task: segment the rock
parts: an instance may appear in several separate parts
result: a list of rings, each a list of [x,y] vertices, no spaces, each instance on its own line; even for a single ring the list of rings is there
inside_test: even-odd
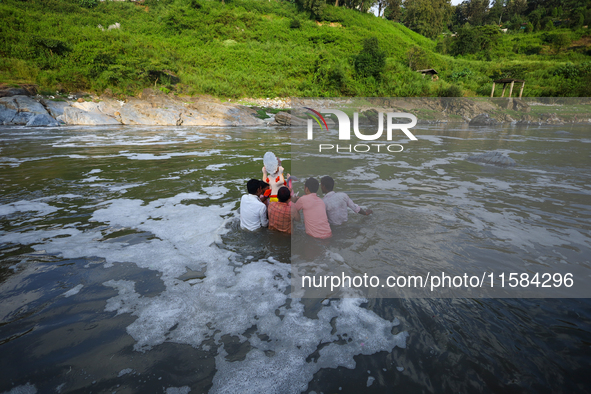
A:
[[[63,109],[71,105],[66,101],[55,101],[44,98],[40,100],[40,102],[45,108],[51,116],[57,119],[58,116],[63,115],[64,110]]]
[[[512,109],[513,107],[513,98],[504,97],[502,98],[491,98],[491,102],[495,103],[497,106],[503,109]]]
[[[180,117],[180,109],[175,105],[170,105],[163,107],[158,107],[155,103],[134,99],[130,99],[128,103],[124,104],[119,110],[122,124],[137,125],[174,125],[174,126],[182,124]]]
[[[466,160],[473,162],[496,165],[506,167],[511,167],[516,165],[516,161],[500,152],[494,151],[492,152],[487,152],[480,154],[469,156]]]
[[[531,107],[524,101],[522,99],[516,98],[514,99],[513,100],[513,108],[515,111],[519,111],[523,112],[528,113],[531,111]]]
[[[88,112],[78,108],[72,107],[66,107],[62,116],[58,117],[58,121],[59,120],[63,119],[64,123],[71,125],[117,125],[122,124],[115,119],[107,115],[95,112]]]
[[[31,127],[52,127],[59,126],[59,122],[51,116],[48,114],[40,114],[36,115],[30,119],[26,126]]]
[[[0,98],[0,123],[7,125],[25,125],[33,118],[37,115],[49,115],[42,105],[30,97],[22,95],[18,95],[16,96]]]
[[[286,112],[280,112],[275,115],[275,122],[283,126],[284,126],[307,125],[307,121],[303,119],[298,118]]]
[[[77,101],[79,103],[83,103],[86,101],[82,98],[78,98]]]
[[[14,124],[12,122],[18,112],[18,107],[15,101],[10,97],[5,98],[0,98],[0,123],[6,125]]]
[[[34,96],[37,92],[36,85],[22,85],[18,87],[9,87],[0,83],[0,97],[9,97],[19,95],[30,96]]]
[[[252,126],[265,125],[264,121],[256,117],[256,111],[244,106],[232,104],[224,104],[216,102],[212,102],[202,99],[195,102],[186,104],[181,113],[181,125],[223,126]]]
[[[361,113],[366,117],[367,121],[368,124],[373,125],[378,125],[379,121],[379,114],[377,110],[373,109],[368,110]]]
[[[4,89],[0,89],[0,97],[9,97],[17,95],[27,95],[27,91],[25,89],[19,88],[8,88]]]
[[[486,126],[495,125],[499,124],[499,122],[493,118],[490,117],[487,113],[483,113],[473,118],[469,123],[470,125],[481,126]]]
[[[565,123],[559,118],[558,118],[556,113],[551,113],[553,114],[549,114],[549,116],[544,122],[545,124],[552,125],[562,125]]]

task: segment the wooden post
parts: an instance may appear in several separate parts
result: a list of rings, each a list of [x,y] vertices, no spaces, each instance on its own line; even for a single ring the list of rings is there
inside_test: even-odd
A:
[[[505,92],[506,88],[506,83],[503,83],[503,89],[501,97],[504,97]]]
[[[514,86],[514,81],[512,81],[510,86],[509,97],[511,97],[513,88]]]
[[[522,84],[519,95],[519,99],[520,98],[522,97],[523,89],[524,91],[525,80]]]
[[[492,87],[491,96],[489,97],[493,97],[494,95],[495,86],[495,82],[494,81]]]

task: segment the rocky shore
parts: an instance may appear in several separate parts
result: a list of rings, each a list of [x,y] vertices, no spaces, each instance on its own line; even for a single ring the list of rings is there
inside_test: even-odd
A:
[[[9,125],[42,126],[75,125],[136,125],[189,126],[261,126],[267,123],[257,117],[256,111],[246,106],[232,103],[223,103],[212,97],[175,97],[155,90],[145,89],[138,97],[121,100],[112,97],[81,95],[74,95],[67,98],[41,97],[23,89],[0,90],[0,124]]]
[[[301,103],[282,98],[266,99],[247,99],[223,102],[210,96],[182,97],[166,94],[158,90],[146,89],[137,96],[120,100],[107,94],[100,97],[82,93],[62,97],[37,95],[34,86],[25,85],[17,88],[0,88],[0,125],[21,125],[34,127],[69,125],[140,125],[183,126],[278,126],[305,125],[306,121],[292,115],[289,110],[292,104],[298,107]],[[477,126],[489,126],[505,123],[531,125],[559,125],[569,123],[591,123],[591,114],[581,113],[579,117],[558,116],[555,112],[534,113],[527,101],[515,98],[476,99],[452,98],[421,98],[381,99],[372,99],[370,104],[359,108],[361,123],[376,121],[378,112],[385,111],[410,112],[416,115],[420,124],[455,123],[466,123]],[[326,103],[322,98],[317,103],[313,100],[306,100],[306,106],[320,107]],[[340,105],[346,105],[351,99],[334,99]]]

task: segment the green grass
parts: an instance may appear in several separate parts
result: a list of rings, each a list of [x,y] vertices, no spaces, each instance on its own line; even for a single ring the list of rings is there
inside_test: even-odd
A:
[[[329,97],[333,96],[396,97],[433,96],[455,85],[467,96],[489,96],[493,77],[510,76],[526,80],[524,96],[590,96],[591,80],[587,71],[568,77],[554,74],[557,68],[571,63],[577,68],[590,60],[584,47],[554,52],[545,33],[503,35],[497,47],[492,50],[463,57],[453,57],[436,51],[436,43],[396,23],[352,10],[328,6],[322,21],[315,21],[294,2],[273,0],[228,0],[225,5],[213,0],[145,0],[144,4],[105,1],[90,9],[81,7],[79,0],[4,0],[0,5],[0,83],[33,83],[48,91],[91,91],[101,94],[108,89],[117,95],[135,95],[147,86],[179,94],[208,94],[222,98],[259,97]],[[375,36],[387,57],[381,80],[357,76],[353,66],[354,57],[362,48],[363,39]],[[423,48],[427,64],[438,71],[440,79],[434,82],[409,69],[407,51],[414,47]],[[98,24],[106,28],[118,21],[122,29],[100,30]],[[457,70],[470,70],[470,77],[457,77]],[[573,40],[580,39],[584,32],[569,32]],[[300,20],[300,28],[291,28],[293,18]]]

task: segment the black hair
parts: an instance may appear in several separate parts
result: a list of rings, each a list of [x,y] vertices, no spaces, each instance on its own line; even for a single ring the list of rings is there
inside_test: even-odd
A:
[[[306,180],[305,185],[311,193],[316,193],[318,190],[319,186],[319,182],[315,178],[311,177]]]
[[[277,197],[280,203],[281,202],[286,202],[289,200],[291,192],[290,191],[287,187],[284,186],[280,188],[279,189],[277,193]]]
[[[269,188],[270,186],[269,184],[263,181],[260,181],[260,187],[263,189]]]
[[[256,194],[261,186],[261,181],[260,181],[256,179],[252,179],[247,182],[247,190],[249,194],[256,195]]]
[[[326,190],[330,192],[331,191],[334,189],[334,181],[332,177],[328,176],[325,176],[321,178],[321,183],[326,189]]]

